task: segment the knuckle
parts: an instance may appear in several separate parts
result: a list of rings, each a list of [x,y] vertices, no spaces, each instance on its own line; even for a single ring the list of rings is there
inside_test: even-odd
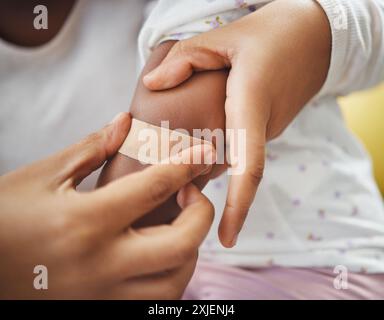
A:
[[[84,220],[79,214],[68,214],[60,217],[56,219],[54,227],[52,230],[57,240],[58,250],[59,251],[67,256],[74,256],[78,257],[86,253],[90,247],[92,243],[92,236],[93,232],[91,227]]]
[[[177,57],[185,57],[193,54],[196,52],[200,51],[203,46],[202,40],[195,37],[194,41],[192,43],[190,39],[187,39],[179,41],[174,45],[172,54]]]
[[[247,171],[249,177],[252,184],[253,185],[257,187],[260,183],[261,179],[262,180],[264,172],[264,165],[263,163],[249,169],[248,172]]]
[[[154,179],[152,186],[150,187],[149,194],[151,201],[155,203],[164,201],[166,199],[171,195],[172,191],[172,187],[171,183],[168,179],[159,176]]]
[[[188,49],[188,42],[186,40],[182,40],[177,42],[172,49],[174,55],[179,55],[187,51]]]
[[[90,134],[84,139],[84,143],[87,145],[91,145],[98,141],[102,139],[103,137],[102,131],[97,131],[99,132],[94,132]]]
[[[185,177],[186,181],[192,181],[195,177],[196,176],[195,171],[196,169],[194,165],[192,164],[187,164],[189,165],[185,165]]]
[[[173,258],[176,263],[180,265],[185,263],[196,257],[197,251],[197,247],[193,241],[194,240],[182,238],[182,240],[178,242],[174,251],[174,255]]]
[[[101,131],[93,133],[86,137],[83,141],[83,147],[82,156],[84,159],[88,159],[94,155],[98,155],[101,157],[105,155],[105,152],[104,145],[103,141],[107,141],[108,137],[108,131],[104,130]]]
[[[111,140],[113,137],[113,130],[110,129],[111,125],[107,125],[107,126],[103,128],[103,129],[96,132],[92,133],[85,138],[84,143],[85,145],[89,147],[89,149],[97,151],[102,151],[104,147],[104,142],[107,141]]]
[[[238,219],[240,216],[240,219],[244,217],[248,214],[249,208],[249,207],[246,203],[240,202],[233,203],[231,199],[230,201],[229,198],[226,202],[226,208],[230,210],[232,212],[237,212],[235,213],[237,214],[232,216]]]
[[[236,207],[229,198],[228,200],[227,198],[226,204],[225,206],[230,209],[232,210],[236,208]]]

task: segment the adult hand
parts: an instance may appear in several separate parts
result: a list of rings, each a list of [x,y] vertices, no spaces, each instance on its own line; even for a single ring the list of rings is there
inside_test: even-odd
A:
[[[41,161],[0,177],[0,288],[0,298],[117,298],[124,299],[179,298],[193,273],[198,247],[210,228],[213,217],[213,207],[194,185],[187,183],[210,167],[205,165],[183,165],[162,164],[122,178],[94,191],[80,193],[74,189],[80,181],[103,164],[106,159],[114,154],[125,139],[130,126],[129,114],[123,114],[99,132],[57,154]],[[173,224],[137,230],[130,228],[131,223],[164,201],[179,189],[178,201],[183,211]],[[38,265],[46,266],[48,273],[48,290],[38,290],[34,289],[34,268]],[[197,148],[183,152],[183,157],[200,155],[202,151]]]
[[[228,25],[177,43],[158,67],[144,77],[143,82],[151,90],[161,90],[174,87],[187,79],[196,71],[231,68],[227,83],[227,97],[225,107],[227,129],[246,128],[246,169],[244,174],[231,177],[226,204],[219,228],[219,236],[224,246],[231,247],[235,244],[263,174],[264,164],[264,149],[266,141],[277,137],[288,125],[303,107],[321,88],[326,78],[330,63],[331,45],[331,32],[327,17],[316,1],[300,0],[276,0],[256,11]]]

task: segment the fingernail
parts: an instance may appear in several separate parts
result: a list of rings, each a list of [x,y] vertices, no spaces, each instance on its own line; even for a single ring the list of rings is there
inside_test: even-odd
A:
[[[177,202],[180,207],[183,208],[188,205],[194,201],[195,201],[196,197],[199,193],[198,188],[191,183],[186,184],[182,189],[181,188],[177,195]]]
[[[237,243],[238,238],[238,234],[236,234],[232,240],[231,243],[231,247],[234,247]]]
[[[213,146],[208,144],[205,144],[204,147],[204,156],[203,163],[206,167],[206,168],[203,172],[203,174],[205,174],[211,171],[213,165],[216,161],[216,152]]]
[[[203,163],[205,168],[202,172],[201,174],[204,175],[208,173],[212,170],[212,166],[215,161],[215,155],[214,150],[211,146],[205,145],[204,146],[204,154]]]
[[[185,204],[185,192],[186,194],[185,186],[181,188],[178,192],[176,197],[177,203],[178,204],[180,208],[184,208]]]
[[[110,124],[112,124],[116,122],[126,113],[123,112],[121,112],[116,115],[115,116],[109,123]]]

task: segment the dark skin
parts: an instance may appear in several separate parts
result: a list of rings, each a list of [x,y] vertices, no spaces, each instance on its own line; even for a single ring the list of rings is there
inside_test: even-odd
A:
[[[0,38],[17,45],[28,47],[35,47],[43,45],[52,40],[62,28],[77,0],[56,1],[58,0],[2,0],[0,3]],[[33,11],[36,5],[46,5],[49,14],[48,19],[48,29],[34,29],[33,22],[36,16],[36,15]]]
[[[147,63],[140,77],[130,110],[133,116],[138,119],[157,125],[163,120],[169,120],[171,128],[185,128],[191,133],[193,128],[223,129],[225,122],[224,108],[227,71],[223,70],[219,71],[204,72],[194,75],[191,79],[174,89],[158,92],[148,90],[142,83],[142,76],[158,66],[175,42],[167,42],[156,48]],[[0,2],[0,37],[9,42],[20,46],[33,47],[44,45],[53,39],[61,29],[76,3],[75,0],[62,1],[48,0],[20,0],[16,1],[6,0]],[[145,168],[138,161],[128,158],[118,153],[104,168],[98,182],[98,187],[120,177]],[[171,222],[180,211],[175,194],[163,205],[136,223],[136,226],[143,226],[154,225]],[[33,8],[37,5],[44,5],[48,8],[49,16],[49,28],[37,30],[33,27],[33,21],[36,16],[33,12]],[[224,166],[215,165],[210,174],[198,178],[194,182],[201,190],[210,179],[218,175],[225,170]]]
[[[319,92],[325,81],[329,70],[332,48],[332,36],[329,21],[323,9],[316,1],[294,0],[275,0],[253,13],[245,16],[221,28],[217,28],[180,42],[172,48],[164,63],[155,72],[139,80],[152,90],[170,90],[159,95],[146,93],[140,82],[132,109],[133,115],[146,121],[159,124],[160,120],[171,120],[173,128],[188,128],[208,128],[223,127],[219,120],[213,126],[208,122],[223,115],[223,105],[219,103],[219,109],[210,106],[207,113],[207,107],[215,96],[225,97],[225,90],[212,90],[220,81],[208,81],[194,92],[193,85],[183,92],[177,90],[190,82],[183,83],[187,79],[199,79],[200,75],[194,75],[193,71],[212,70],[230,68],[225,105],[227,127],[231,129],[247,129],[246,147],[249,151],[244,158],[246,165],[244,174],[231,177],[226,203],[219,229],[219,237],[224,246],[231,247],[235,245],[238,236],[263,175],[265,158],[265,148],[266,142],[280,135],[307,103]],[[130,163],[126,160],[118,160],[119,165],[112,163],[104,171],[99,184],[104,184],[120,176],[141,168],[138,164]],[[152,59],[163,59],[162,47],[154,50]],[[223,79],[227,80],[227,74],[223,74]],[[175,214],[170,214],[168,218],[172,218]],[[203,78],[208,73],[201,73]],[[165,222],[171,219],[160,219]],[[120,167],[127,167],[123,171]]]
[[[225,129],[225,116],[224,109],[227,74],[226,70],[203,72],[197,73],[187,81],[173,89],[162,91],[152,91],[143,86],[142,77],[157,66],[161,62],[175,42],[169,41],[156,48],[149,59],[140,76],[130,110],[133,117],[146,122],[159,126],[162,121],[169,121],[171,129],[184,128],[191,134],[193,129]],[[145,167],[135,160],[118,153],[105,166],[99,178],[98,186],[103,185],[120,177],[142,169]],[[180,211],[176,201],[176,194],[161,206],[137,222],[136,226],[140,227],[171,222]],[[194,180],[199,189],[203,189],[210,179],[219,175],[225,170],[225,165],[214,165],[211,172]]]
[[[43,298],[52,299],[62,298],[133,299],[176,299],[180,298],[195,268],[198,247],[206,235],[213,220],[213,208],[209,201],[189,181],[208,168],[204,165],[162,165],[152,167],[147,171],[133,175],[92,192],[75,192],[76,183],[103,164],[106,159],[116,153],[129,131],[131,119],[126,113],[122,113],[104,128],[72,146],[52,156],[1,177],[1,239],[0,243],[1,255],[5,263],[0,263],[0,296],[7,299]],[[41,30],[28,32],[17,26],[30,26],[33,22],[31,7],[24,7],[5,23],[3,19],[5,12],[11,14],[16,7],[10,1],[6,11],[0,5],[1,35],[15,45],[37,47],[51,41],[66,21],[63,14],[60,24],[54,19],[60,12],[49,6],[51,34]],[[178,200],[183,209],[180,219],[172,225],[138,231],[132,230],[131,223],[166,199],[174,192],[181,189],[185,184]],[[35,290],[31,284],[34,277],[32,270],[38,264],[42,264],[49,269],[49,290]],[[152,181],[168,181],[164,188],[155,188]],[[22,1],[26,5],[32,2]]]

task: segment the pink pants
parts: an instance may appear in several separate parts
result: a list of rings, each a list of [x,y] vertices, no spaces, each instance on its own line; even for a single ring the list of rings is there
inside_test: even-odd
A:
[[[199,262],[194,275],[184,294],[183,299],[194,300],[203,300],[207,299],[218,300],[226,299],[231,300],[237,300],[276,299],[280,300],[293,299],[384,299],[384,274],[369,274],[353,273],[349,272],[347,280],[348,285],[348,289],[336,289],[334,285],[334,280],[337,274],[334,274],[332,269],[324,268],[294,268],[276,267],[252,269],[246,269],[205,262]]]

